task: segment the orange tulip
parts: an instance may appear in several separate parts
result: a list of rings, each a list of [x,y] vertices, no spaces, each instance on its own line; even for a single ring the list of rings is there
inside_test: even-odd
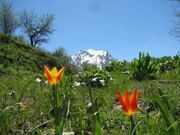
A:
[[[49,84],[54,85],[58,84],[61,80],[65,69],[65,67],[64,67],[59,70],[59,72],[58,72],[56,67],[55,67],[50,70],[45,66],[44,67],[44,74],[47,79],[49,83]]]
[[[138,98],[138,91],[135,89],[133,93],[134,94],[129,94],[128,90],[125,95],[126,96],[122,96],[120,92],[117,93],[118,98],[120,103],[122,106],[122,108],[125,114],[131,116],[135,114],[137,110]]]

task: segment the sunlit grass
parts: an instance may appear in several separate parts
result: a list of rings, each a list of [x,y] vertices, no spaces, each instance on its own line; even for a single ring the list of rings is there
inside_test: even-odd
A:
[[[110,134],[114,135],[121,134],[130,134],[130,122],[128,117],[123,114],[121,107],[117,105],[116,98],[117,91],[125,92],[127,90],[131,90],[136,87],[140,88],[141,95],[139,103],[139,108],[135,117],[136,122],[139,134],[167,134],[173,128],[174,134],[178,134],[179,117],[180,99],[179,101],[180,93],[179,91],[180,87],[180,83],[159,83],[159,80],[137,82],[139,81],[129,80],[126,75],[117,73],[111,73],[115,80],[110,81],[107,87],[99,88],[92,88],[92,94],[94,99],[98,97],[100,106],[99,110],[100,122],[102,134]],[[49,90],[50,86],[45,83],[45,79],[40,75],[30,75],[26,76],[22,75],[18,78],[15,76],[1,77],[0,92],[0,108],[1,106],[0,115],[0,124],[1,122],[0,130],[3,134],[10,133],[24,134],[39,133],[48,133],[52,134],[53,130],[53,125],[52,108],[50,98],[51,94]],[[69,77],[65,77],[60,88],[60,98],[62,98],[65,91],[71,95],[69,115],[66,120],[64,128],[64,131],[73,131],[78,134],[90,134],[92,130],[90,124],[92,119],[88,109],[88,104],[90,103],[90,99],[87,87],[73,88]],[[38,77],[43,78],[41,83],[34,80]],[[172,74],[166,74],[170,79]],[[173,76],[177,76],[177,74],[173,74]],[[158,93],[160,89],[161,93]]]

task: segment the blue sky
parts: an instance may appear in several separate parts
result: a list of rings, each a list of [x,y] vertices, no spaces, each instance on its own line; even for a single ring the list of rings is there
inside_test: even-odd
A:
[[[72,55],[76,53],[80,50],[88,49],[90,48],[95,49],[108,50],[115,58],[131,60],[135,57],[137,57],[139,52],[141,51],[150,53],[150,55],[157,57],[168,55],[176,55],[180,49],[180,43],[173,37],[169,35],[169,30],[173,27],[173,23],[177,20],[174,16],[174,9],[177,8],[177,3],[170,0],[15,0],[11,0],[16,11],[19,12],[23,10],[27,10],[32,11],[40,15],[47,13],[52,13],[55,17],[54,24],[55,32],[49,37],[50,39],[49,43],[41,46],[47,50],[52,51],[59,47],[64,47],[69,55]]]

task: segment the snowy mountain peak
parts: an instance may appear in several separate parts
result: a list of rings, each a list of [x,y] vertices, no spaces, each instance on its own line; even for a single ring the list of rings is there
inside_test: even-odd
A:
[[[72,56],[71,56],[73,63],[77,65],[78,66],[82,66],[80,65],[86,62],[90,64],[93,64],[99,66],[97,67],[102,67],[108,63],[111,58],[112,60],[112,56],[107,52],[109,51],[97,50],[93,49],[90,49],[86,50],[82,50],[78,53]]]

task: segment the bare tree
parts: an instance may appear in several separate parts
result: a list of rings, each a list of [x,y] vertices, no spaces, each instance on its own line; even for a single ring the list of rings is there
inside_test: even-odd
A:
[[[177,40],[180,40],[180,11],[177,9],[179,8],[175,9],[175,16],[177,17],[177,21],[175,22],[173,27],[170,31],[170,35],[174,36]],[[175,2],[179,2],[179,4],[177,4],[178,8],[179,6],[180,8],[180,0],[175,0]]]
[[[50,14],[43,15],[39,17],[35,14],[32,12],[30,12],[24,11],[21,16],[21,23],[24,31],[29,39],[30,43],[30,45],[34,47],[43,43],[47,43],[48,41],[48,36],[53,33],[53,24],[54,16]]]
[[[15,30],[18,26],[18,23],[17,18],[15,14],[14,10],[12,6],[12,3],[8,3],[4,1],[0,1],[0,31],[8,35],[11,35]]]
[[[180,21],[179,21],[175,23],[173,28],[171,29],[170,34],[170,35],[174,36],[177,40],[180,40]]]

